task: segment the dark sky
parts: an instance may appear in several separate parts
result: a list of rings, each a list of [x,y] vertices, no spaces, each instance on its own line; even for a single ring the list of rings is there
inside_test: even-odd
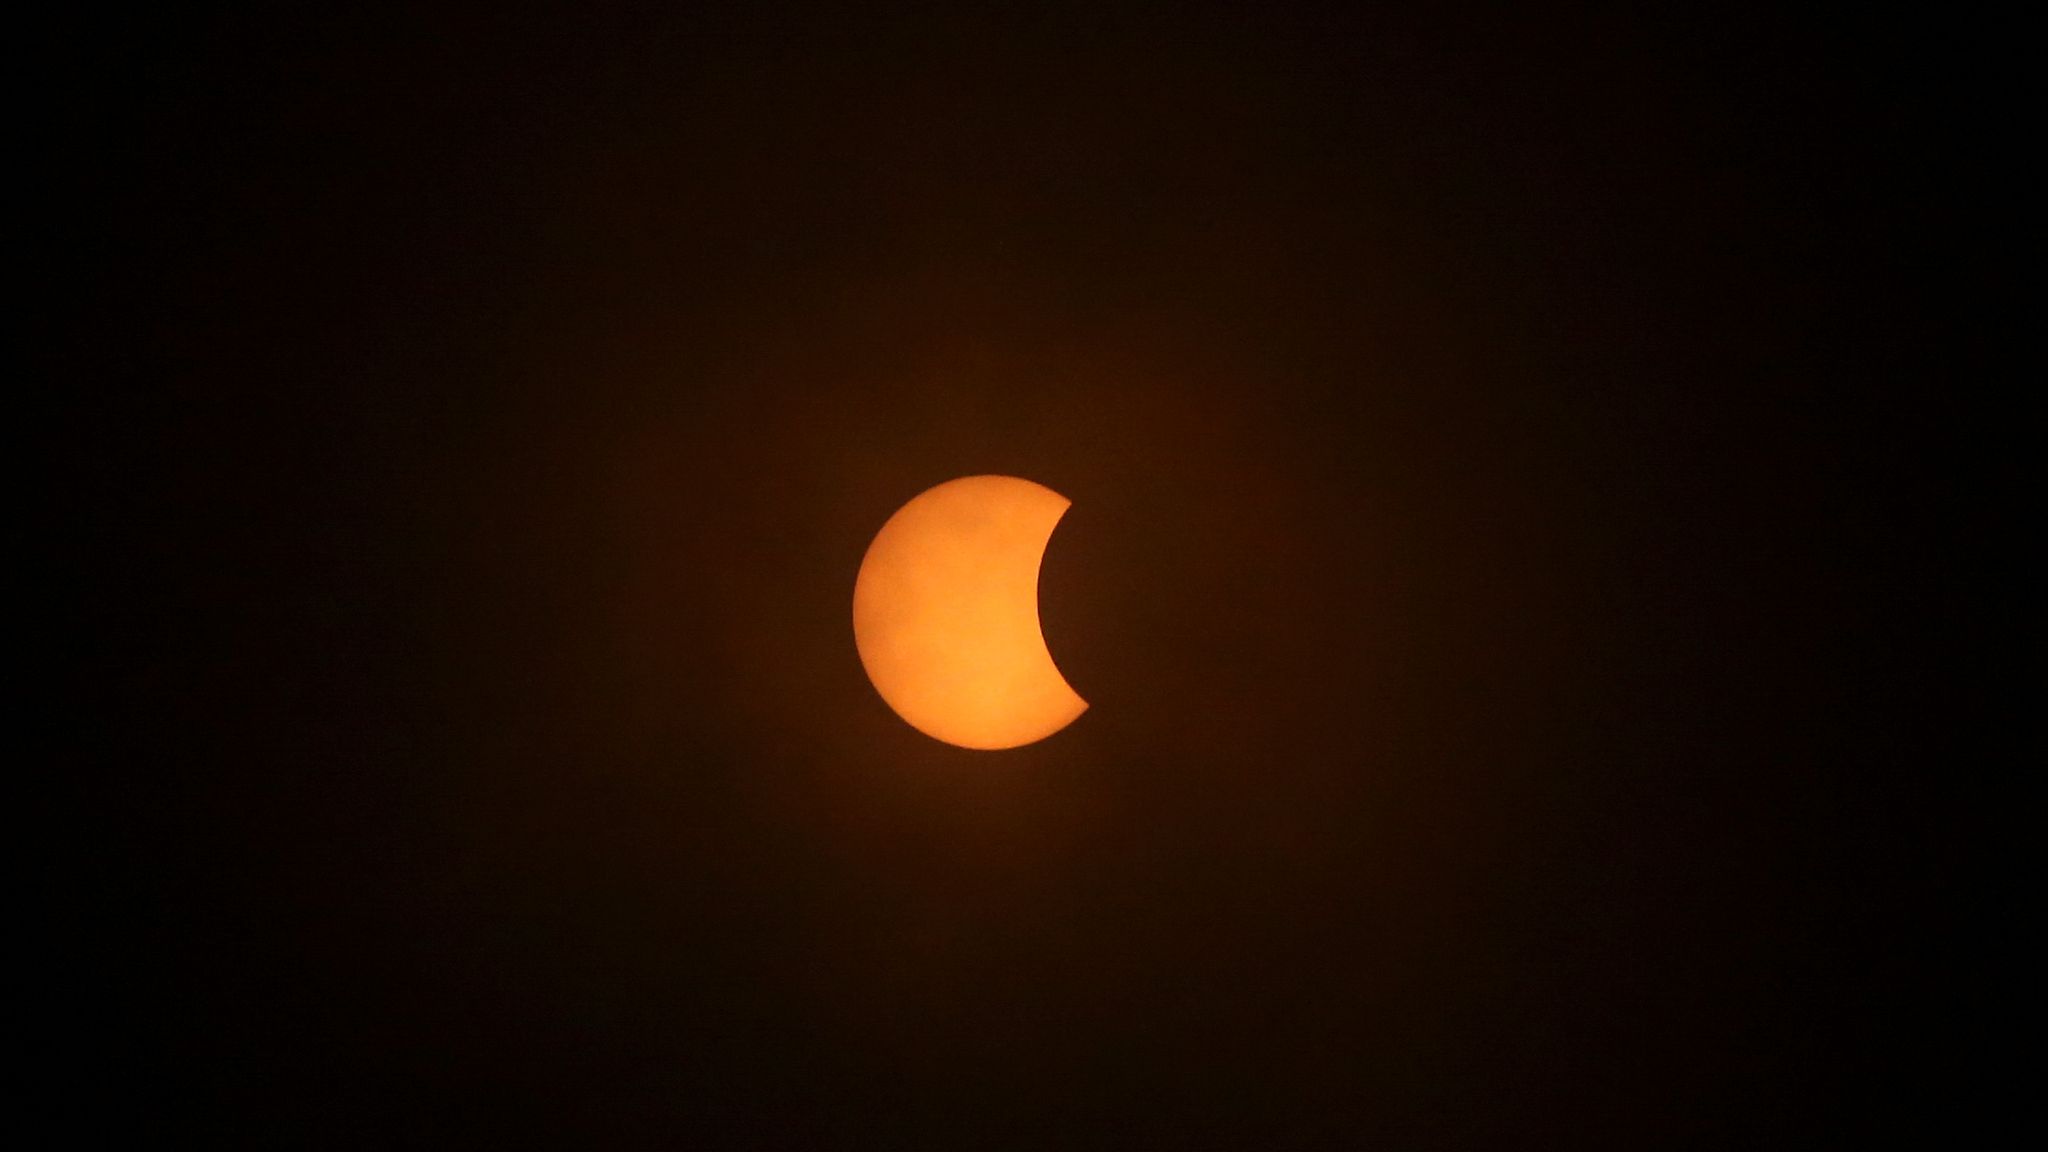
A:
[[[1018,11],[575,6],[545,18],[431,6],[168,10],[56,42],[70,84],[40,117],[59,148],[55,333],[67,685],[89,701],[64,762],[90,808],[71,868],[91,887],[81,1067],[106,1094],[81,1123],[231,1147],[1650,1148],[1825,1145],[1949,1122],[1979,1003],[1956,952],[1970,786],[1999,723],[1973,655],[2002,608],[1985,575],[1981,378],[1987,319],[1966,313],[1987,228],[1962,184],[1953,36],[1864,14],[1852,27],[1750,13],[1175,5]],[[850,636],[850,590],[865,543],[897,505],[935,482],[980,471],[1028,476],[1075,502],[1046,556],[1041,593],[1050,648],[1092,710],[1044,744],[996,755],[940,746],[897,721],[865,682]]]

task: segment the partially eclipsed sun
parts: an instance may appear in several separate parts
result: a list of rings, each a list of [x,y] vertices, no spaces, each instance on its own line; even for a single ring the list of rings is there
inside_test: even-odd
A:
[[[1044,548],[1071,502],[1046,487],[1016,477],[985,475],[950,480],[916,496],[887,520],[868,548],[855,585],[853,615],[856,646],[868,676],[887,704],[907,723],[937,740],[972,749],[1004,749],[1039,741],[1067,726],[1089,707],[1064,680],[1045,645],[1038,618],[1037,581]]]

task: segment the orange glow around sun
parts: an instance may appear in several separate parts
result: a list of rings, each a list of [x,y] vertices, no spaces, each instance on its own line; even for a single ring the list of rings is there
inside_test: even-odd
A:
[[[973,749],[1007,749],[1041,740],[1067,726],[1088,707],[1058,671],[1042,637],[1037,610],[1037,580],[1044,548],[1070,502],[1049,488],[1014,477],[986,475],[950,480],[911,499],[884,524],[867,550],[856,583],[853,609],[856,646],[869,678],[888,705],[911,726],[941,741]]]

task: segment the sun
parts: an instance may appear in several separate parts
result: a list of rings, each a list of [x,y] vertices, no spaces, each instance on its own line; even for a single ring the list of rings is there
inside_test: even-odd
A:
[[[1006,749],[1039,741],[1070,725],[1089,706],[1062,677],[1044,641],[1038,616],[1037,581],[1044,549],[1071,502],[1049,488],[1014,476],[980,475],[951,480],[917,495],[888,519],[869,546],[856,579],[853,614],[856,647],[869,678],[886,703],[907,723],[937,740],[971,749]]]

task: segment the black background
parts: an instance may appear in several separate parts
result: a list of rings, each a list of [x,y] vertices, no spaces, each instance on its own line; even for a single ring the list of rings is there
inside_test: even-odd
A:
[[[104,1098],[75,1123],[226,1146],[941,1147],[1722,1147],[1953,1131],[1980,1011],[1959,946],[1970,796],[1999,726],[1979,645],[2003,609],[1988,581],[1985,426],[1984,220],[1960,141],[1962,32],[1753,12],[1159,5],[1010,11],[580,6],[563,12],[180,10],[101,21],[54,46],[66,81],[43,115],[64,267],[51,283],[67,636],[60,681],[85,704],[64,760],[91,813],[67,863],[90,887],[73,1057]],[[1047,553],[1041,591],[1049,645],[1092,710],[1052,740],[1001,755],[949,749],[904,727],[868,688],[850,642],[851,580],[871,533],[923,487],[978,471],[1032,477],[1075,502]]]

